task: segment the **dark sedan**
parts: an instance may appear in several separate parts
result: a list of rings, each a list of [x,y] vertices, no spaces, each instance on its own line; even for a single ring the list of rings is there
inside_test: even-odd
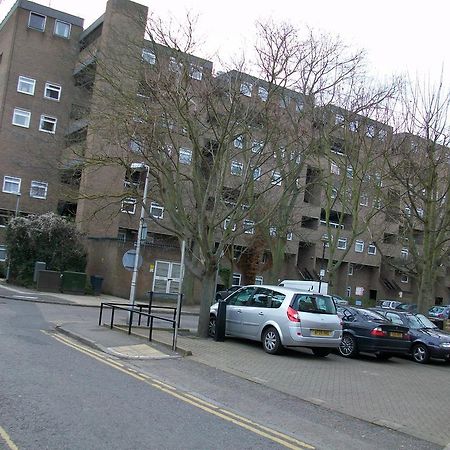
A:
[[[409,333],[411,337],[410,349],[410,353],[414,361],[421,363],[426,363],[431,358],[443,359],[450,362],[450,334],[439,329],[438,327],[422,314],[414,314],[403,312],[384,310],[383,312],[380,308],[379,313],[388,319],[394,324],[409,326]]]
[[[407,326],[393,324],[384,317],[376,312],[367,309],[337,306],[338,314],[341,318],[343,322],[343,335],[339,351],[342,356],[347,357],[355,357],[359,352],[368,353],[374,353],[378,359],[387,359],[396,354],[408,354],[410,347],[409,335]]]

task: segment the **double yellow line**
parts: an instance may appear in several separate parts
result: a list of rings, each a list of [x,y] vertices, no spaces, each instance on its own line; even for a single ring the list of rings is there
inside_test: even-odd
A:
[[[79,345],[73,341],[63,336],[50,333],[44,332],[64,344],[107,365],[174,397],[184,402],[256,434],[260,436],[268,439],[292,450],[305,449],[315,450],[315,447],[290,436],[264,426],[232,412],[206,401],[186,392],[181,391],[174,387],[128,367],[119,362],[112,359],[99,352]],[[11,447],[11,450],[16,450],[18,447]]]
[[[0,437],[4,442],[10,450],[19,450],[15,443],[12,440],[8,434],[3,427],[0,426]]]

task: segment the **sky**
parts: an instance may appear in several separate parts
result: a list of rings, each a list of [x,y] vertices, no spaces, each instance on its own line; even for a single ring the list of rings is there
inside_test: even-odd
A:
[[[357,0],[260,0],[256,1],[228,0],[222,2],[207,0],[138,0],[137,3],[146,4],[155,15],[166,19],[172,17],[182,21],[188,10],[198,16],[198,27],[203,45],[195,55],[216,61],[218,55],[224,60],[239,55],[253,44],[254,21],[271,18],[276,21],[287,21],[298,27],[309,26],[319,31],[337,35],[353,49],[366,49],[369,63],[369,70],[375,77],[384,78],[394,74],[407,74],[413,78],[417,76],[434,81],[439,79],[442,70],[449,72],[444,79],[450,83],[450,53],[448,49],[448,22],[450,3],[446,0],[379,0],[368,2]],[[86,27],[104,12],[106,0],[34,0],[38,3],[84,18]],[[0,0],[0,19],[4,17],[16,0]]]

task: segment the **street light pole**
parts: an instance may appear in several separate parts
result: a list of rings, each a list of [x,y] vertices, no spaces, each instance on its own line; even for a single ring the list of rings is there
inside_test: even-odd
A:
[[[19,192],[17,192],[13,195],[16,195],[16,200],[15,213],[14,217],[17,218],[19,215],[19,206],[21,193]],[[8,257],[8,261],[6,275],[6,281],[9,282],[11,265],[11,261],[9,255]]]
[[[131,310],[134,309],[137,280],[138,274],[138,270],[140,251],[142,236],[142,231],[144,227],[145,221],[146,206],[148,185],[149,173],[149,166],[143,163],[131,163],[131,169],[135,169],[137,171],[144,171],[145,169],[146,174],[141,208],[139,225],[136,246],[134,263],[133,267],[131,284],[130,289],[129,303],[130,307],[130,320],[131,318]]]
[[[325,271],[323,267],[324,265],[325,250],[326,246],[326,242],[323,240],[322,242],[323,246],[322,253],[321,266],[319,280],[319,293],[321,293],[321,287],[322,281],[324,274]]]

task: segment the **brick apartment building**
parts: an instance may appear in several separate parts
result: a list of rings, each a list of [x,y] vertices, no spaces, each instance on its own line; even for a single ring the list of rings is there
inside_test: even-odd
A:
[[[87,28],[83,30],[83,19],[25,0],[18,0],[0,26],[0,178],[2,185],[0,196],[0,260],[6,257],[3,229],[9,218],[15,215],[54,211],[74,219],[86,236],[89,259],[87,272],[104,277],[103,291],[124,297],[128,297],[131,275],[122,267],[122,255],[132,248],[137,237],[139,204],[135,199],[123,199],[124,187],[139,181],[122,169],[105,166],[78,171],[77,164],[79,158],[97,156],[100,149],[114,155],[118,150],[111,144],[105,143],[88,120],[90,112],[103,108],[102,82],[96,76],[96,54],[111,55],[110,63],[121,54],[121,44],[130,39],[144,42],[142,56],[152,65],[154,56],[150,43],[144,41],[144,28],[136,27],[137,18],[147,17],[147,7],[125,0],[109,0],[105,13]],[[323,189],[318,182],[317,167],[305,163],[302,180],[309,185],[296,206],[301,213],[297,230],[287,236],[284,267],[278,278],[318,279],[329,253],[323,237],[330,226],[340,230],[338,249],[346,249],[353,218],[347,214],[343,220],[332,219],[341,210],[336,206],[326,227]],[[383,257],[367,235],[360,235],[353,243],[340,267],[332,291],[338,295],[410,300],[414,295],[414,282],[385,264],[384,257],[398,257],[404,249],[398,241],[399,222],[384,222]],[[177,292],[180,269],[180,247],[177,239],[169,234],[155,221],[149,221],[146,242],[142,250],[143,262],[138,281],[137,292],[139,297],[149,290]],[[213,62],[187,54],[191,67],[199,69],[198,78],[213,76]],[[243,95],[264,95],[264,86],[261,80],[248,76]],[[436,293],[437,299],[448,299],[450,278],[444,274]],[[150,215],[165,221],[164,208],[155,201],[150,202]],[[94,194],[109,191],[117,200],[106,203]],[[392,130],[381,123],[372,122],[370,127],[392,134]],[[238,269],[234,266],[233,283],[240,284],[242,279]],[[338,125],[343,115],[336,109],[333,113],[333,123]],[[260,272],[256,280],[263,283],[265,274]],[[294,101],[290,107],[295,111],[299,104]],[[300,98],[298,93],[291,92],[292,98]],[[167,57],[167,67],[173,62]],[[340,154],[337,146],[333,153]]]

